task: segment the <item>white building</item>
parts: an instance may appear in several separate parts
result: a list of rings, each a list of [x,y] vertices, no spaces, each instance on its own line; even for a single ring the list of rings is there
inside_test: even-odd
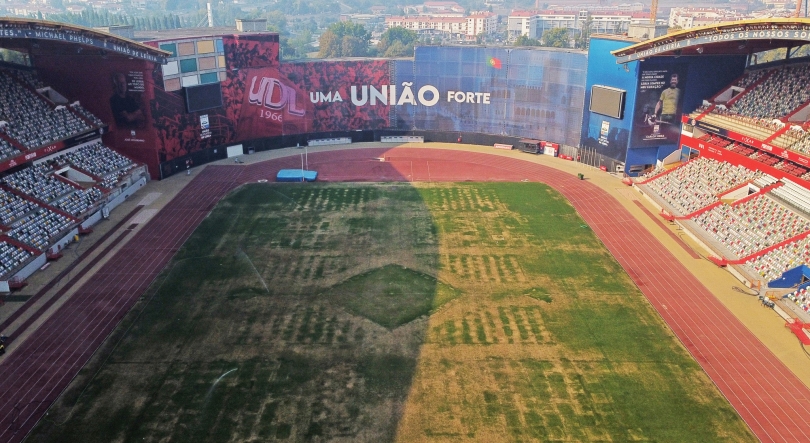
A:
[[[701,8],[679,7],[670,9],[669,19],[667,23],[669,27],[678,27],[685,29],[715,24],[720,22],[737,21],[746,18],[746,15],[730,9],[712,8]]]
[[[397,27],[401,27],[412,30],[420,34],[444,34],[448,37],[460,37],[467,34],[467,20],[463,17],[440,17],[420,16],[404,17],[392,16],[385,19],[386,28]]]
[[[452,1],[433,1],[418,5],[405,6],[404,10],[406,14],[413,13],[422,16],[445,17],[463,17],[465,13],[464,8],[457,3]]]
[[[591,34],[622,34],[628,31],[630,24],[649,21],[649,13],[643,12],[632,12],[618,11],[614,9],[609,11],[568,10],[564,11],[553,10],[533,11],[515,11],[507,17],[507,38],[513,42],[520,34],[535,39],[541,39],[545,32],[555,28],[568,28],[571,37],[578,37],[588,22]]]
[[[401,27],[412,30],[421,34],[441,34],[451,38],[462,38],[471,40],[480,34],[491,34],[497,30],[497,14],[486,12],[484,13],[476,13],[466,17],[410,16],[406,17],[398,16],[386,17],[385,22],[386,28]]]
[[[522,35],[531,38],[536,39],[536,29],[532,26],[532,22],[537,20],[535,17],[536,13],[531,11],[512,11],[507,19],[507,40],[511,42],[516,40],[518,36]]]
[[[480,34],[491,34],[497,31],[498,18],[497,14],[490,12],[476,12],[466,17],[467,21],[467,36],[476,36]]]

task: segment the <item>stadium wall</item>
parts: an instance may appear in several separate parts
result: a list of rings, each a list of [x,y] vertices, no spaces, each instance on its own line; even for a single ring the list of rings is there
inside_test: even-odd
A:
[[[185,168],[185,159],[197,164],[225,158],[227,145],[242,144],[247,149],[261,150],[306,143],[308,139],[350,135],[357,141],[378,141],[383,132],[420,131],[428,135],[427,139],[455,141],[460,133],[467,134],[465,142],[494,136],[498,140],[524,137],[578,145],[588,56],[583,52],[549,49],[465,47],[418,47],[414,60],[362,59],[279,63],[277,57],[263,57],[260,48],[268,48],[268,53],[277,54],[278,41],[252,41],[249,36],[223,36],[228,76],[221,82],[223,107],[199,112],[186,112],[182,93],[164,91],[159,65],[152,72],[153,93],[149,108],[159,167],[150,170],[154,176],[165,177]]]
[[[636,88],[636,103],[634,108],[632,128],[626,160],[626,171],[636,170],[635,165],[653,165],[675,151],[679,146],[681,115],[690,113],[700,107],[704,99],[709,98],[743,74],[746,62],[746,55],[714,56],[655,57],[640,62],[638,69],[638,82]],[[656,106],[667,90],[671,90],[671,82],[673,74],[678,76],[677,87],[680,96],[674,121],[669,122],[663,121],[650,122],[648,116],[655,111]]]
[[[625,170],[632,175],[638,166],[653,165],[677,149],[680,135],[680,114],[692,112],[701,105],[704,99],[713,95],[744,72],[746,55],[725,56],[653,57],[640,61],[619,65],[611,52],[628,46],[628,42],[620,37],[591,37],[588,57],[589,61],[585,92],[585,107],[581,133],[581,145],[595,150],[599,153],[626,163]],[[589,110],[592,88],[595,84],[621,89],[626,91],[623,117],[619,119],[595,113]],[[667,122],[663,117],[663,109],[655,110],[665,91],[670,88],[673,74],[677,75],[676,119]]]
[[[156,64],[138,59],[112,58],[107,59],[95,56],[83,58],[79,55],[64,55],[52,54],[34,61],[39,76],[44,82],[72,100],[79,100],[84,107],[110,126],[103,136],[104,143],[133,159],[148,165],[150,171],[157,171],[159,159],[156,149],[157,136],[152,125],[149,103],[153,102],[155,89],[152,77]],[[114,78],[122,74],[127,84],[127,93],[138,105],[144,117],[132,123],[117,123],[111,108],[111,99],[115,92]]]
[[[581,146],[596,150],[600,154],[624,162],[626,158],[632,127],[639,62],[631,62],[624,65],[617,64],[615,57],[609,52],[628,46],[628,41],[621,39],[591,37],[588,54],[588,68],[585,88],[584,107],[581,131]],[[626,91],[623,117],[619,119],[595,113],[590,111],[591,91],[594,85],[608,86]]]
[[[430,84],[440,92],[439,102],[432,106],[422,104],[398,106],[393,109],[392,128],[449,132],[495,134],[546,140],[572,145],[578,145],[585,91],[584,86],[587,69],[587,54],[583,52],[545,48],[457,47],[424,46],[416,48],[414,61],[394,61],[395,85],[411,83],[414,90]],[[486,94],[486,102],[474,95],[474,100],[469,100],[469,93]],[[459,93],[467,94],[467,99],[459,100]]]

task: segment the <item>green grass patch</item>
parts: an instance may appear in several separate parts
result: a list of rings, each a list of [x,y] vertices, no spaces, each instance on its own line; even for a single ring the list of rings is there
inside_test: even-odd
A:
[[[333,300],[350,310],[388,328],[397,327],[429,313],[443,304],[461,294],[459,290],[436,280],[436,278],[400,265],[388,265],[354,276],[334,286],[323,293],[323,297]]]
[[[29,438],[33,441],[81,442],[136,441],[387,441],[400,440],[605,441],[755,441],[745,425],[667,329],[625,273],[565,199],[546,185],[529,183],[391,184],[252,184],[241,187],[218,204],[159,277],[116,334],[117,345],[99,353],[99,360],[84,370]],[[401,423],[403,410],[414,414]]]

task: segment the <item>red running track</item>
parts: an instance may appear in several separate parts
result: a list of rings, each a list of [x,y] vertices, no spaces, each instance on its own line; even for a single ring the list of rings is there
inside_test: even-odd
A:
[[[552,168],[515,159],[487,154],[433,149],[396,148],[337,151],[310,154],[308,168],[320,171],[320,179],[327,181],[516,181],[526,179],[549,184],[565,196],[613,254],[647,298],[760,440],[767,442],[810,441],[810,390],[719,302],[646,228],[601,188]],[[298,155],[248,166],[208,166],[116,254],[74,296],[0,364],[0,441],[20,442],[123,317],[220,198],[240,184],[263,179],[272,180],[279,169],[301,167]],[[387,157],[389,161],[381,162],[377,157]],[[779,374],[778,380],[767,375]]]

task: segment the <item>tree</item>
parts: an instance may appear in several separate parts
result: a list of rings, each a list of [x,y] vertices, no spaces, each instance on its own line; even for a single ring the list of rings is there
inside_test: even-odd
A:
[[[345,21],[334,23],[329,26],[326,31],[322,34],[319,40],[320,44],[319,57],[357,57],[367,55],[370,38],[370,34],[363,25],[353,23]]]
[[[575,44],[576,47],[582,49],[587,49],[589,42],[592,24],[592,19],[589,14],[587,20],[583,24],[580,34],[580,36],[576,39]]]
[[[543,46],[561,48],[565,48],[569,47],[569,34],[567,28],[554,28],[550,30],[545,32],[542,37]]]
[[[342,56],[347,57],[352,57],[367,56],[368,42],[354,36],[348,35],[343,37],[342,42]]]
[[[340,40],[337,35],[330,31],[326,31],[319,37],[319,49],[318,56],[323,58],[330,57],[339,57],[338,53],[343,50],[340,44]]]
[[[418,34],[415,32],[402,27],[392,27],[387,30],[381,35],[380,40],[377,46],[378,54],[384,57],[394,57],[413,56],[414,46],[418,39]]]
[[[282,32],[286,30],[287,26],[287,22],[286,15],[279,11],[273,11],[265,15],[265,17],[267,20],[267,29],[272,30],[278,32]]]
[[[529,37],[524,35],[520,35],[514,42],[514,46],[541,46],[540,41],[536,39],[533,39]]]

